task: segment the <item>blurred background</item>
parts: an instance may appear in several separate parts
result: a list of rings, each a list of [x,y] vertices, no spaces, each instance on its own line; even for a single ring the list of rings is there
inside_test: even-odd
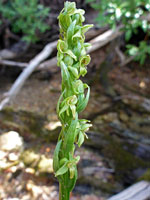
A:
[[[150,93],[150,22],[150,0],[76,0],[77,8],[85,9],[85,24],[93,23],[94,27],[86,33],[86,40],[93,45],[90,51],[91,61],[88,67],[88,74],[82,79],[91,86],[91,94],[88,106],[81,116],[92,121],[93,126],[87,133],[89,138],[81,148],[77,148],[76,153],[81,157],[78,167],[78,180],[75,188],[72,193],[71,200],[106,200],[136,183],[140,184],[138,188],[134,188],[134,196],[127,197],[126,193],[118,200],[147,200],[150,196]],[[54,150],[61,127],[56,114],[56,104],[61,92],[61,75],[56,63],[56,44],[59,37],[59,29],[57,17],[64,5],[64,0],[0,0],[0,7],[0,200],[58,200],[58,183],[53,174],[52,159]]]

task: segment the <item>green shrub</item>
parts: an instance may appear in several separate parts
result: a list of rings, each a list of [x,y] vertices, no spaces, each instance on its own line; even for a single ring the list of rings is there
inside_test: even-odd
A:
[[[41,4],[38,3],[38,0],[9,0],[4,3],[0,2],[0,11],[2,18],[1,23],[5,22],[3,21],[8,21],[12,28],[12,31],[16,33],[21,32],[24,34],[23,39],[29,42],[35,42],[39,39],[38,38],[36,35],[36,30],[39,30],[40,32],[44,32],[49,28],[44,21],[45,19],[48,15],[50,9],[45,7]]]
[[[147,18],[148,15],[150,10],[150,0],[86,0],[87,3],[90,3],[93,8],[100,11],[99,12],[98,17],[97,16],[96,20],[100,25],[101,26],[110,25],[110,27],[114,29],[118,23],[119,25],[120,21],[124,26],[123,30],[125,31],[125,38],[127,42],[131,39],[133,33],[137,35],[138,31],[142,29],[144,33],[149,35],[150,25],[150,24]],[[139,54],[134,58],[139,61],[142,65],[143,64],[145,60],[147,54],[150,54],[146,41],[140,41],[137,47],[136,46],[137,54],[139,51]],[[131,56],[133,52],[133,51],[133,45],[128,45],[128,49],[129,51],[127,51]],[[132,50],[129,50],[131,47],[132,49]]]

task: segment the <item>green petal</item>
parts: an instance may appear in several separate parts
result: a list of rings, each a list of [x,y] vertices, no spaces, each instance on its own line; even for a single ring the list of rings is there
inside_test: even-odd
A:
[[[62,40],[59,39],[57,45],[58,52],[59,50],[61,53],[65,53],[66,52],[68,48],[66,43]],[[60,55],[60,54],[59,53],[59,55]]]
[[[79,161],[80,159],[80,156],[77,156],[74,158],[75,160],[76,165]]]
[[[69,15],[73,15],[74,14],[76,9],[76,5],[75,2],[70,2],[66,1],[64,6],[65,8],[65,13],[66,11]]]
[[[89,98],[90,94],[90,89],[88,86],[88,90],[85,98],[79,101],[79,102],[77,106],[77,110],[76,108],[77,112],[80,112],[84,110],[88,103]]]
[[[76,78],[78,78],[78,70],[76,68],[69,66],[68,68],[74,76]]]
[[[84,77],[87,72],[87,71],[85,67],[81,67],[80,70],[80,75]]]
[[[83,16],[85,13],[86,12],[82,9],[76,9],[75,14],[79,14],[80,16],[80,23],[84,22],[85,21],[85,17]]]
[[[75,40],[73,39],[78,38],[82,40],[82,37],[80,29],[79,31],[78,31],[72,36],[72,40]]]
[[[61,71],[63,83],[64,82],[69,88],[70,84],[70,75],[68,71],[67,67],[63,61],[61,61],[60,64],[62,70]]]
[[[73,118],[74,119],[75,119],[76,113],[76,106],[74,105],[70,105],[70,108],[72,112]]]
[[[59,18],[59,24],[61,29],[65,32],[66,32],[72,21],[70,16],[67,14],[64,15],[63,13],[59,15],[61,16],[57,17]]]
[[[72,57],[74,59],[75,59],[76,62],[77,58],[71,50],[67,50],[65,53]]]
[[[89,64],[91,59],[89,55],[84,55],[86,56],[82,56],[80,59],[80,65],[81,67],[85,66]]]
[[[93,24],[89,24],[91,25],[84,25],[81,29],[83,34],[85,34],[89,29],[93,27]]]
[[[75,80],[75,84],[74,82],[73,88],[76,94],[80,94],[84,93],[84,85],[81,80],[77,80],[76,82]]]
[[[73,62],[73,59],[68,55],[67,54],[64,58],[64,63],[68,66],[72,66]]]
[[[89,124],[86,124],[82,125],[81,129],[85,132],[89,130],[89,128],[93,125]]]
[[[71,44],[72,42],[72,37],[74,34],[74,29],[76,24],[76,20],[74,20],[70,25],[68,29],[67,30],[67,40],[68,44]]]
[[[67,110],[68,110],[69,107],[66,103],[61,109],[59,113],[59,116],[64,112]]]
[[[78,144],[79,148],[83,143],[84,141],[84,135],[80,130],[78,137]]]
[[[75,173],[75,167],[73,166],[69,168],[70,175],[70,179],[72,179],[74,177]]]

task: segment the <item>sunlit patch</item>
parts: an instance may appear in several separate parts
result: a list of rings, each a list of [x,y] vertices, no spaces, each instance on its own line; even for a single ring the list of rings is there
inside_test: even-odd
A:
[[[144,81],[141,81],[139,85],[141,89],[142,87],[142,89],[146,88],[146,85]]]
[[[48,146],[46,149],[46,152],[50,152],[50,148]]]
[[[122,14],[120,8],[117,8],[116,11],[116,16],[118,20],[120,18]]]
[[[150,4],[146,4],[145,8],[146,6],[146,9],[150,9]]]
[[[61,122],[59,121],[54,121],[56,122],[51,122],[45,125],[45,128],[48,130],[55,130],[56,128],[61,126]]]
[[[126,12],[125,16],[128,17],[132,16],[131,15],[131,13],[130,12]]]
[[[136,17],[134,18],[139,18],[140,16],[139,12],[138,14],[137,12],[134,16]]]
[[[26,173],[33,174],[35,173],[35,169],[31,168],[26,168],[25,171]]]

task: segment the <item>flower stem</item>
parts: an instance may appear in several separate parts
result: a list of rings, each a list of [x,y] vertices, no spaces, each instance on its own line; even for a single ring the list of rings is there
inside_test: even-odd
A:
[[[70,198],[70,192],[67,190],[66,185],[62,184],[64,183],[59,183],[59,200],[69,200]]]

